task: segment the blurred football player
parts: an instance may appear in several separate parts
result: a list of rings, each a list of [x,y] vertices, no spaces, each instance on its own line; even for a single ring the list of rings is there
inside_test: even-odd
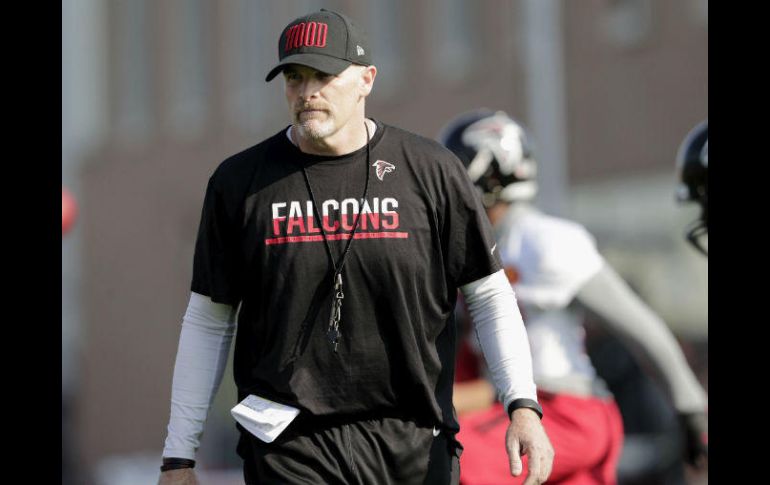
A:
[[[687,240],[700,252],[708,257],[708,122],[706,119],[694,127],[684,139],[677,153],[676,163],[678,182],[676,194],[677,200],[684,203],[689,202],[697,202],[701,208],[700,218],[693,222],[688,229],[686,235]]]
[[[439,136],[440,141],[457,155],[480,190],[496,234],[497,246],[525,321],[530,342],[538,398],[545,411],[543,421],[556,453],[549,484],[617,484],[617,469],[623,446],[623,422],[618,406],[590,360],[585,345],[584,310],[589,310],[600,317],[604,326],[623,341],[645,365],[650,365],[663,384],[686,429],[689,462],[703,464],[707,451],[701,437],[705,432],[707,399],[669,328],[629,287],[597,251],[593,237],[578,223],[544,214],[532,204],[537,191],[537,165],[529,139],[522,126],[502,111],[479,110],[461,115],[449,122]],[[468,485],[520,483],[506,472],[506,459],[495,447],[504,437],[506,422],[504,409],[495,400],[493,388],[483,379],[484,371],[475,369],[478,344],[470,337],[461,344],[455,384],[455,404],[462,428],[458,436],[465,449],[461,457],[461,484]]]

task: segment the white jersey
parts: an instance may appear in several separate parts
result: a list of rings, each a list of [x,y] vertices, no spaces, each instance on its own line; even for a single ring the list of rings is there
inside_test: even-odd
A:
[[[603,267],[604,261],[596,248],[594,239],[581,224],[544,214],[532,207],[515,203],[496,227],[498,246],[503,264],[513,272],[513,287],[524,317],[531,348],[534,378],[538,388],[555,392],[596,393],[598,384],[595,371],[586,352],[582,312],[570,304],[581,287]]]

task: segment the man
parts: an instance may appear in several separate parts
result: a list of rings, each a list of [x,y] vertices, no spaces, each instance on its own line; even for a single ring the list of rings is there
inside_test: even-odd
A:
[[[527,484],[539,484],[547,479],[554,454],[541,423],[525,330],[494,246],[492,232],[474,188],[458,159],[437,143],[366,117],[364,107],[377,73],[365,35],[347,16],[323,9],[295,20],[284,29],[279,41],[279,64],[267,75],[267,82],[282,72],[292,125],[265,141],[224,161],[209,180],[195,253],[191,300],[183,321],[172,387],[172,404],[160,484],[196,483],[192,468],[207,411],[222,376],[238,313],[234,374],[241,403],[233,409],[241,436],[237,450],[243,459],[245,483],[404,484],[457,484],[461,446],[454,437],[459,428],[451,405],[456,335],[453,311],[459,288],[469,303],[500,396],[511,418],[506,440],[511,474],[522,475],[521,454],[529,456]]]
[[[526,320],[533,361],[533,372],[544,414],[543,424],[557,452],[549,483],[565,485],[612,484],[617,482],[617,469],[623,442],[623,425],[618,407],[592,365],[585,347],[582,308],[587,308],[600,316],[605,327],[619,336],[658,371],[680,413],[687,417],[688,429],[701,430],[706,406],[705,393],[696,380],[675,340],[663,323],[627,286],[600,255],[590,234],[577,223],[543,214],[532,205],[537,189],[537,165],[530,142],[523,128],[505,113],[482,109],[461,115],[450,121],[439,136],[440,140],[459,157],[483,196],[487,212],[495,228],[499,252]],[[491,403],[493,391],[483,378],[483,372],[473,371],[473,340],[458,354],[466,360],[458,362],[458,377],[463,370],[466,376],[456,384],[455,399],[461,425],[458,437],[467,446],[461,461],[461,482],[465,485],[487,485],[520,482],[503,471],[497,463],[497,452],[490,444],[498,441],[505,432],[502,409]],[[693,462],[704,458],[705,450],[698,447]]]
[[[694,127],[687,135],[682,142],[677,153],[676,164],[678,182],[676,195],[678,202],[697,202],[701,208],[700,218],[692,223],[688,229],[686,235],[687,241],[703,254],[708,257],[708,123],[706,119]]]

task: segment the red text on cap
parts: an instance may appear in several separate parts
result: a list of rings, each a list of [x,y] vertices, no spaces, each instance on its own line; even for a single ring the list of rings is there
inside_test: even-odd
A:
[[[286,35],[285,51],[304,46],[311,47],[317,47],[322,48],[326,46],[328,27],[327,23],[315,22],[304,22],[288,27]]]

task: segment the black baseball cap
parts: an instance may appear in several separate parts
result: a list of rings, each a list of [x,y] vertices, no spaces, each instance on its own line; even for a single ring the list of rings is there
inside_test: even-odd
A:
[[[270,81],[289,64],[300,64],[336,76],[352,64],[371,65],[371,54],[366,34],[345,15],[325,9],[295,19],[283,30],[278,43],[279,63],[267,74],[266,81]]]

